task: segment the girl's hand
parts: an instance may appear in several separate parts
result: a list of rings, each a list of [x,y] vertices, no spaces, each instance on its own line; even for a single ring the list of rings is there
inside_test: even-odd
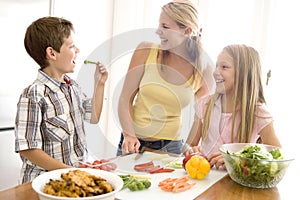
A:
[[[191,148],[184,152],[185,156],[190,154],[199,152],[203,153],[202,150],[203,149],[199,146],[195,146],[191,147]]]
[[[224,159],[220,152],[214,152],[216,153],[212,153],[209,157],[208,155],[208,160],[210,163],[211,167],[215,166],[217,168],[215,169],[223,168],[221,169],[226,169],[225,162],[224,164]]]
[[[99,63],[96,66],[95,72],[94,75],[94,79],[96,84],[100,84],[104,85],[108,77],[108,73],[107,70],[103,64]]]

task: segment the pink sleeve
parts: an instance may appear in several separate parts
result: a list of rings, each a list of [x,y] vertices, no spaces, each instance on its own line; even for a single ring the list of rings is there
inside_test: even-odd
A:
[[[272,116],[270,112],[267,109],[266,105],[264,104],[259,104],[257,107],[256,113],[255,116],[255,123],[253,129],[253,133],[258,136],[259,132],[268,125],[274,121]]]
[[[207,105],[206,105],[210,98],[210,96],[207,96],[203,97],[196,101],[195,106],[194,104],[195,112],[198,118],[203,119],[204,117],[205,112]]]

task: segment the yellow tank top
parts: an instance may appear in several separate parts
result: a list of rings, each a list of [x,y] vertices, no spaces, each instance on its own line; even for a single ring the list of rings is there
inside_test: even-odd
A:
[[[154,45],[151,49],[145,65],[144,74],[139,86],[139,91],[133,107],[133,116],[135,133],[140,139],[146,138],[156,140],[180,140],[181,114],[182,109],[189,104],[194,96],[194,93],[199,89],[200,85],[201,77],[199,73],[195,73],[190,79],[183,84],[179,85],[175,85],[168,82],[161,77],[158,68],[157,60],[158,52],[158,46]]]

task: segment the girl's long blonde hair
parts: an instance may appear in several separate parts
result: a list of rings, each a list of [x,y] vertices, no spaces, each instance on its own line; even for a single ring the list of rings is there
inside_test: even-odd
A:
[[[236,117],[240,118],[240,123],[238,127],[237,134],[237,138],[238,142],[250,142],[252,134],[255,116],[256,107],[258,103],[266,103],[263,91],[263,88],[261,76],[261,65],[260,58],[258,52],[254,48],[244,45],[231,45],[224,47],[223,52],[226,52],[233,59],[235,71],[234,83],[235,83],[234,89],[234,93],[232,101],[233,107],[234,109],[232,115],[232,125],[231,138],[233,143],[234,137],[234,126]],[[203,125],[202,133],[202,137],[204,140],[207,136],[212,110],[215,102],[218,98],[220,94],[215,93],[212,97],[208,103],[204,118]]]

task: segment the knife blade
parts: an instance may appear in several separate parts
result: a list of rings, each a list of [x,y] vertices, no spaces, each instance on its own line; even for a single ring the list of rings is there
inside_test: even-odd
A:
[[[138,160],[143,154],[146,149],[146,148],[144,145],[134,158],[134,160]]]
[[[117,156],[106,159],[106,160],[111,161],[118,159],[118,158],[126,156],[132,154],[130,153],[125,153],[127,154],[122,154]]]

